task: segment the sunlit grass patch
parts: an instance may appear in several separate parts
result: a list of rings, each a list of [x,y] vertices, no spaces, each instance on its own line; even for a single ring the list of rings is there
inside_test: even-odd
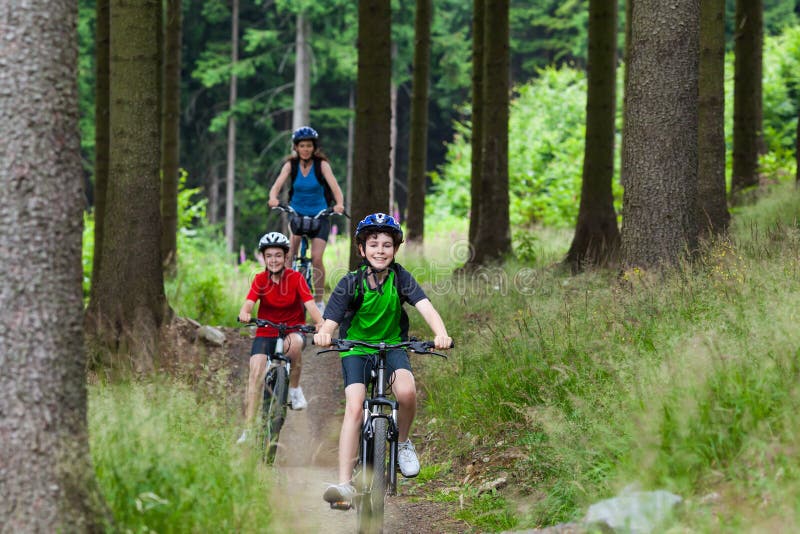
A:
[[[267,501],[270,480],[269,471],[261,465],[257,454],[248,454],[235,445],[236,431],[231,422],[239,420],[225,406],[212,399],[200,399],[186,386],[174,381],[150,383],[132,383],[116,385],[95,385],[90,388],[89,419],[91,450],[98,480],[119,531],[140,532],[200,532],[265,531],[271,520],[271,513]]]

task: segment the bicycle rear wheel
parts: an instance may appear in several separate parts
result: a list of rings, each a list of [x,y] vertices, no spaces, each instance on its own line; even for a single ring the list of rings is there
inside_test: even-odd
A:
[[[264,396],[262,405],[263,425],[263,443],[264,459],[268,462],[272,462],[276,453],[279,434],[284,423],[287,409],[288,383],[288,374],[285,366],[281,365],[269,369],[265,381]]]
[[[363,467],[362,475],[363,485],[363,491],[358,512],[358,532],[365,534],[378,534],[383,532],[384,509],[387,481],[387,433],[388,421],[384,418],[374,418],[373,423],[373,438],[369,444],[368,461]]]

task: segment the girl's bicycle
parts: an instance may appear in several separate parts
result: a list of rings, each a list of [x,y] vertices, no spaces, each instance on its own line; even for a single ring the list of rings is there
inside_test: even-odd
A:
[[[291,361],[284,353],[284,339],[287,334],[292,332],[311,333],[315,332],[315,326],[302,324],[294,325],[288,325],[284,323],[275,323],[265,319],[253,318],[247,325],[255,325],[259,327],[270,326],[277,329],[279,333],[273,354],[268,354],[267,370],[264,381],[264,389],[261,414],[260,439],[265,461],[271,463],[274,459],[281,429],[285,421],[287,410],[290,404],[288,400],[289,379],[291,368]]]
[[[331,503],[332,508],[346,510],[355,505],[357,512],[357,527],[359,533],[382,533],[383,525],[385,496],[396,494],[398,445],[398,402],[387,397],[386,361],[388,352],[395,349],[404,349],[414,353],[435,355],[447,359],[446,355],[430,350],[435,347],[433,341],[412,340],[393,344],[364,342],[355,340],[331,339],[332,348],[319,351],[319,353],[348,351],[358,346],[379,351],[367,356],[375,360],[367,388],[367,395],[363,407],[364,413],[360,436],[359,456],[354,470],[353,483],[358,493],[352,502]]]

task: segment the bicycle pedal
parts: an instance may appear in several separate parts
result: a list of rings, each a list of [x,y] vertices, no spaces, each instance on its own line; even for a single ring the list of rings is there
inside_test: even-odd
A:
[[[352,507],[352,503],[348,501],[341,501],[337,502],[333,502],[329,504],[331,509],[346,511],[351,509]]]

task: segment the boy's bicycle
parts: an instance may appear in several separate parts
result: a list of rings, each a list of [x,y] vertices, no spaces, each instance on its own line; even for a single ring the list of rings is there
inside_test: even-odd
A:
[[[291,367],[291,361],[284,353],[284,337],[290,332],[313,333],[316,326],[303,324],[293,325],[288,325],[284,323],[275,323],[265,319],[253,318],[247,325],[255,325],[259,327],[271,326],[277,329],[279,333],[273,354],[267,354],[267,371],[265,376],[262,408],[261,412],[262,416],[259,432],[259,436],[265,460],[270,463],[274,460],[280,431],[285,421],[287,410],[289,406],[288,398],[289,378]]]
[[[359,533],[382,533],[383,526],[385,495],[396,495],[398,444],[398,401],[387,398],[386,369],[387,355],[390,350],[403,349],[419,354],[431,354],[447,359],[446,355],[430,350],[435,347],[433,341],[421,341],[413,340],[393,344],[364,342],[355,340],[331,339],[332,348],[321,350],[319,354],[327,352],[345,352],[357,347],[374,349],[379,352],[366,356],[374,359],[363,407],[364,413],[360,436],[359,456],[354,470],[353,483],[358,493],[352,502],[332,503],[331,508],[346,510],[355,505],[357,512],[357,528]]]
[[[305,279],[313,295],[315,291],[314,280],[314,269],[311,258],[310,253],[311,248],[309,239],[309,235],[315,233],[319,230],[322,220],[336,213],[331,207],[322,210],[314,216],[300,216],[292,207],[282,203],[271,209],[276,209],[287,213],[289,217],[289,225],[293,234],[301,236],[301,243],[296,255],[292,260],[292,269],[301,273]]]

